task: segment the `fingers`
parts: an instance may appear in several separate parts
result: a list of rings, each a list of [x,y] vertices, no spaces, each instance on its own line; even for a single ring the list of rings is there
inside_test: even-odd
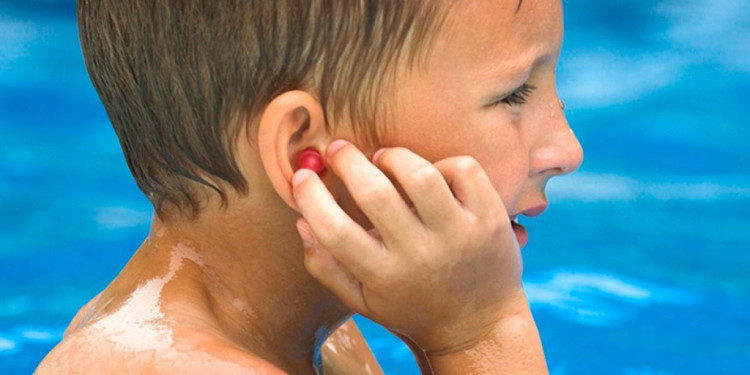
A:
[[[385,243],[398,243],[402,241],[405,233],[413,233],[421,227],[421,223],[411,211],[390,180],[376,167],[356,147],[345,141],[338,140],[330,144],[328,151],[328,162],[334,172],[342,181],[358,206],[378,230]]]
[[[297,205],[305,218],[298,221],[298,229],[306,245],[305,265],[309,273],[330,290],[348,307],[412,338],[428,348],[452,348],[474,339],[477,332],[496,321],[498,311],[490,306],[499,306],[510,290],[516,290],[520,279],[521,264],[517,245],[502,201],[486,173],[476,161],[469,157],[457,157],[441,160],[434,165],[405,149],[387,149],[373,156],[376,166],[352,145],[343,140],[329,144],[326,163],[346,187],[353,200],[375,226],[369,233],[343,211],[326,187],[312,171],[300,170],[294,174],[292,185]],[[400,186],[413,203],[419,217],[413,213],[399,191]]]
[[[314,239],[305,240],[305,266],[309,273],[323,285],[331,291],[344,305],[357,312],[363,312],[366,305],[364,303],[361,284],[354,275],[350,272],[325,249],[321,249]],[[297,228],[303,238],[308,238],[312,236],[312,232],[309,226],[304,219],[299,219],[297,223]]]
[[[376,240],[346,214],[336,202],[318,176],[312,171],[305,169],[296,171],[293,180],[293,191],[296,202],[307,222],[317,242],[330,252],[332,256],[342,263],[358,278],[370,276],[372,270],[368,265],[380,262],[385,253],[380,242]]]
[[[505,208],[487,175],[478,162],[470,157],[456,157],[445,159],[433,164],[404,148],[389,148],[377,153],[375,166],[354,146],[345,141],[338,140],[329,145],[328,161],[335,173],[345,184],[353,199],[379,231],[386,243],[399,243],[405,232],[411,233],[420,226],[419,219],[427,227],[439,231],[448,226],[458,217],[467,213],[482,219],[497,218],[498,212],[505,213]],[[396,180],[418,212],[419,218],[407,212],[408,206],[386,174]]]
[[[478,162],[473,158],[465,156],[442,159],[434,164],[446,180],[455,197],[464,207],[468,211],[481,220],[496,218],[499,213],[507,216],[506,210],[502,201],[486,173]]]
[[[439,230],[453,222],[455,218],[463,213],[441,172],[430,162],[404,148],[397,147],[386,149],[375,157],[378,167],[395,178],[413,203],[423,223],[430,228]]]

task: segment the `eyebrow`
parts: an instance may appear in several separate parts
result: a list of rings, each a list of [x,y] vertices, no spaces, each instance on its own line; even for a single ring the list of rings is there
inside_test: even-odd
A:
[[[524,0],[519,0],[518,6],[517,7],[516,12],[517,14],[520,9],[522,5],[523,1]]]

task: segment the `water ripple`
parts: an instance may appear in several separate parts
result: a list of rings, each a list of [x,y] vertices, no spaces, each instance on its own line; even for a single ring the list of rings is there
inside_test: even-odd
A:
[[[695,303],[697,296],[682,290],[651,284],[598,271],[560,271],[546,277],[525,279],[524,286],[532,306],[549,309],[564,319],[584,325],[605,326],[635,317],[640,310],[654,304],[689,305]]]

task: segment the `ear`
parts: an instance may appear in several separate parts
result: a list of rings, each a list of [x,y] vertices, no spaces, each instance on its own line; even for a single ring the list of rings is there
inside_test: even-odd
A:
[[[299,167],[299,157],[303,150],[311,147],[324,155],[325,149],[329,141],[322,108],[318,100],[309,93],[302,91],[288,91],[274,98],[267,106],[261,116],[258,128],[258,149],[263,166],[270,181],[277,193],[290,207],[300,212],[293,197],[291,181],[294,173]]]

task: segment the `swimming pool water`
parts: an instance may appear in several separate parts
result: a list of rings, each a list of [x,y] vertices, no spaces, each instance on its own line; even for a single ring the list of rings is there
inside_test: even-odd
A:
[[[750,152],[750,2],[742,0],[565,0],[566,37],[559,69],[559,92],[566,102],[568,118],[586,151],[586,159],[579,173],[555,180],[549,186],[550,209],[539,218],[524,221],[532,236],[524,254],[526,287],[542,337],[550,369],[554,374],[741,374],[750,372]],[[127,171],[117,141],[86,75],[78,47],[72,0],[0,1],[0,374],[28,374],[56,342],[75,311],[110,281],[147,233],[151,212]],[[374,324],[359,319],[387,374],[417,374],[408,350]]]

